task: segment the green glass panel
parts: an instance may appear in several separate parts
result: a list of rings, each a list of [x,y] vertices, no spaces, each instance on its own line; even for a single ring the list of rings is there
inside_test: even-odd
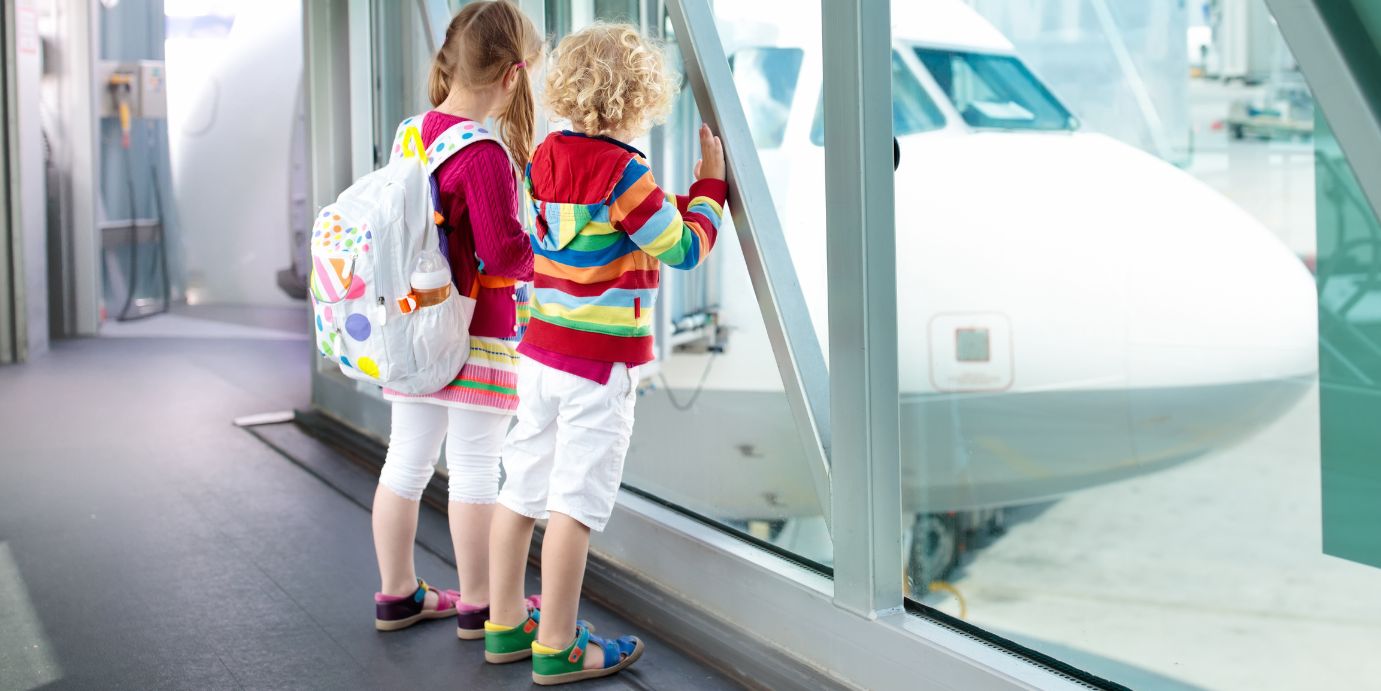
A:
[[[1381,567],[1381,228],[1325,119],[1320,114],[1316,124],[1316,162],[1320,351],[1323,544],[1325,553]]]

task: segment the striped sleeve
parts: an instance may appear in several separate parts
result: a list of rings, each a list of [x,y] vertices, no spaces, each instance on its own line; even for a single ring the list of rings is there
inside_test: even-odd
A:
[[[715,242],[727,194],[727,184],[722,180],[701,180],[692,185],[689,196],[684,203],[678,203],[678,198],[662,191],[657,185],[645,161],[635,156],[626,166],[610,197],[610,221],[615,227],[628,235],[641,249],[672,268],[689,269],[699,265],[710,252]]]

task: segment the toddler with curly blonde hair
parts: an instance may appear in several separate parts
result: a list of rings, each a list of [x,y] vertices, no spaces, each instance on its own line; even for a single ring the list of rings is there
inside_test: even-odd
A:
[[[641,656],[644,644],[632,635],[604,641],[576,618],[591,530],[602,531],[612,513],[633,428],[639,366],[653,360],[653,311],[662,265],[689,270],[704,260],[715,242],[728,192],[722,144],[706,126],[699,131],[702,154],[688,196],[668,195],[657,186],[644,155],[628,143],[665,118],[677,93],[677,79],[668,69],[661,47],[628,25],[597,24],[564,38],[553,54],[546,79],[545,100],[550,113],[570,121],[572,129],[550,134],[534,151],[523,177],[535,263],[531,320],[517,351],[524,357],[519,366],[517,422],[506,440],[503,461],[506,477],[491,531],[491,620],[486,623],[486,660],[502,663],[531,656],[535,683],[550,685],[615,674]],[[523,578],[534,519],[549,518],[542,549],[543,602],[539,618],[530,615],[523,602]]]

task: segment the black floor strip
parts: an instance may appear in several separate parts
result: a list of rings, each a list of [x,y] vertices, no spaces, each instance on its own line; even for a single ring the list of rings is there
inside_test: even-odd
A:
[[[297,422],[249,427],[244,429],[280,455],[367,512],[371,510],[374,491],[377,485],[378,466],[371,466],[362,454],[347,453],[315,434],[310,434],[310,428]],[[446,494],[434,478],[422,502],[433,510],[420,512],[416,543],[425,551],[451,566],[455,565],[445,510]],[[379,453],[379,466],[384,457]]]
[[[333,452],[328,459],[301,448],[284,448],[287,444],[266,431],[276,426],[246,428],[271,448],[368,511],[379,469],[385,460],[386,446],[323,414],[298,411],[292,426]],[[1072,666],[1055,658],[907,598],[904,605],[909,613],[928,619],[1024,658],[1033,663],[1090,686],[1108,691],[1132,691],[1129,688]],[[625,483],[623,489],[774,554],[832,578],[833,567],[801,557],[775,545],[733,529],[709,516],[692,511]],[[587,580],[621,591],[638,586],[621,577],[614,568],[592,557]],[[656,618],[620,607],[618,601],[599,596],[601,588],[591,588],[592,599],[607,608],[651,628],[656,625]],[[423,502],[440,512],[443,530],[447,498],[444,482],[435,476],[424,493]],[[685,653],[691,655],[707,666],[713,666],[717,658],[701,656],[693,641],[675,632],[664,632]],[[419,525],[419,545],[447,563],[454,565],[449,544],[435,539],[425,540]],[[540,552],[541,526],[536,531],[531,557],[534,565]],[[752,677],[737,669],[721,669],[745,683],[752,684]],[[360,477],[367,478],[367,488],[363,494],[358,482]],[[656,603],[659,596],[653,594],[643,600]],[[339,459],[350,460],[350,467],[340,463]],[[712,625],[702,622],[707,631]]]
[[[1134,691],[1130,688],[1079,669],[1055,658],[988,631],[938,610],[907,598],[903,601],[907,612],[930,620],[1026,659],[1032,663],[1095,688],[1107,691]]]

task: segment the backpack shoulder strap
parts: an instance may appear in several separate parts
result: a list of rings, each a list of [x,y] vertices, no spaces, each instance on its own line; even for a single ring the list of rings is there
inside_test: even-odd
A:
[[[413,128],[417,129],[420,137],[421,126],[424,114],[420,114],[408,118],[402,121],[396,129],[395,136],[393,140],[389,162],[392,163],[403,156],[403,148],[405,135],[408,129]]]
[[[450,157],[465,147],[481,141],[493,141],[499,144],[507,154],[507,149],[500,138],[481,124],[473,121],[466,121],[451,126],[433,141],[427,152],[429,173],[433,173]]]
[[[473,121],[466,121],[453,125],[437,137],[426,151],[429,174],[433,174],[451,156],[466,146],[482,141],[495,141],[508,152],[500,138],[481,124]],[[403,120],[396,129],[390,156],[390,162],[403,156],[407,131],[414,128],[418,131],[418,140],[420,141],[421,126],[425,114],[419,114]]]

